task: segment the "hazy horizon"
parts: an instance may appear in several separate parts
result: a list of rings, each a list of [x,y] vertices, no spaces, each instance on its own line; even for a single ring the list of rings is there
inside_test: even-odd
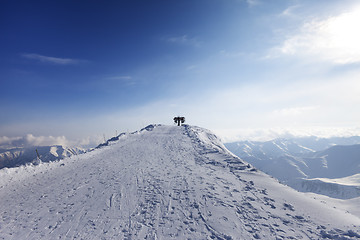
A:
[[[150,2],[138,1],[11,1],[5,0],[0,3],[0,42],[2,49],[0,59],[0,146],[15,141],[23,141],[34,144],[93,145],[120,132],[136,131],[152,123],[173,124],[172,119],[176,115],[186,116],[186,123],[203,127],[212,130],[225,141],[274,138],[278,136],[351,136],[360,135],[360,112],[356,110],[360,103],[360,34],[357,25],[360,19],[360,2],[353,0],[338,1],[282,0],[238,0],[154,1]]]

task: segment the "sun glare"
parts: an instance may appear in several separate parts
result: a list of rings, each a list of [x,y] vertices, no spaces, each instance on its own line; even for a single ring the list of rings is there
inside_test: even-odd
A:
[[[281,53],[289,55],[306,55],[317,57],[311,59],[318,59],[332,62],[336,64],[344,64],[360,62],[360,31],[357,24],[360,22],[360,7],[356,7],[351,11],[346,12],[339,15],[330,17],[326,19],[309,21],[294,35],[289,37],[285,40],[280,48]]]
[[[335,53],[342,56],[339,60],[338,58],[339,63],[344,63],[358,61],[360,57],[360,31],[358,25],[360,21],[360,6],[351,12],[344,13],[339,16],[328,19],[320,30],[324,33],[326,39],[323,40],[327,42],[328,47],[335,51]]]

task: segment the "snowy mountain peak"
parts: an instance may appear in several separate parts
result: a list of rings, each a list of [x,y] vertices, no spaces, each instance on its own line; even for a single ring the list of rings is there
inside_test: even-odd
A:
[[[349,138],[335,138],[329,139],[307,138],[290,139],[286,140],[282,139],[277,139],[266,142],[252,142],[251,146],[248,142],[241,142],[225,144],[231,151],[244,160],[252,164],[259,169],[278,179],[282,182],[300,191],[317,193],[341,199],[348,199],[360,196],[360,188],[357,186],[350,186],[329,180],[323,181],[323,179],[337,179],[351,176],[360,172],[360,150],[359,137],[353,137]],[[335,145],[340,143],[352,145]]]
[[[38,162],[37,152],[38,153],[42,162],[47,162],[59,160],[74,155],[80,154],[85,152],[85,150],[80,148],[74,147],[66,147],[59,145],[55,145],[51,146],[34,146],[22,148],[0,149],[0,169],[5,167],[10,168],[19,166]]]
[[[145,130],[123,135],[109,144],[86,154],[71,157],[60,161],[25,167],[14,170],[0,171],[0,239],[76,239],[254,239],[317,239],[321,238],[344,239],[360,238],[359,231],[360,219],[352,215],[328,206],[280,184],[269,176],[256,170],[249,164],[231,154],[216,136],[206,129],[187,125],[179,127],[175,126],[153,125]]]

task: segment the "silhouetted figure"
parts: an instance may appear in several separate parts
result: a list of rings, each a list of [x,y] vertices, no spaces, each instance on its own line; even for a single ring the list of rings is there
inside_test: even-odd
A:
[[[177,123],[179,127],[182,123],[186,122],[185,121],[185,117],[181,117],[177,116],[179,117],[174,117],[174,119],[173,119],[175,123]]]

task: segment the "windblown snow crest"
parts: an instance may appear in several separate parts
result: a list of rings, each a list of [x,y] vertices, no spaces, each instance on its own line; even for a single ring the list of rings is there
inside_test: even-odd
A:
[[[181,127],[173,126],[151,125],[143,130],[130,134],[124,134],[98,149],[88,153],[64,159],[60,161],[22,168],[9,172],[0,171],[0,239],[173,239],[317,239],[321,238],[336,239],[360,239],[359,231],[360,219],[352,215],[330,207],[282,185],[267,175],[256,170],[249,164],[229,153],[218,138],[209,131],[201,128],[186,125]]]
[[[185,125],[185,129],[188,136],[192,141],[193,145],[200,157],[196,159],[198,164],[203,163],[210,164],[218,166],[227,167],[231,170],[243,170],[247,169],[253,171],[257,171],[251,165],[243,161],[234,155],[226,148],[218,137],[209,131],[205,129],[193,126]],[[215,155],[223,156],[221,158],[216,158]]]

